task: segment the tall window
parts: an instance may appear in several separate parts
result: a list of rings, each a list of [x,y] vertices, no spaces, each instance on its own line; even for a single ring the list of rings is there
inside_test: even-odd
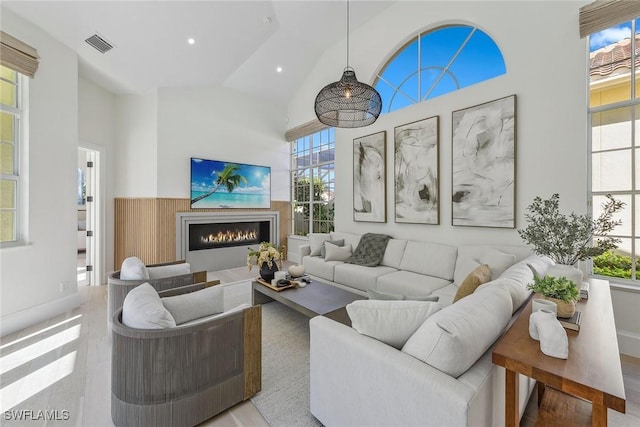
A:
[[[505,73],[506,69],[503,57],[495,42],[484,32],[478,28],[466,25],[449,25],[418,34],[397,52],[392,57],[377,75],[374,86],[381,95],[387,113],[487,80]]]
[[[588,73],[589,77],[589,121],[591,129],[590,139],[591,153],[590,157],[592,214],[596,218],[601,212],[601,206],[607,193],[626,203],[625,209],[616,216],[623,222],[610,235],[620,238],[622,242],[618,248],[593,259],[593,274],[633,281],[640,280],[638,254],[640,248],[640,76],[638,72],[640,47],[639,20],[635,19],[589,36],[590,56]]]
[[[0,245],[19,241],[19,222],[20,218],[19,211],[20,177],[19,170],[20,138],[19,125],[22,112],[21,97],[21,75],[17,72],[0,65]]]
[[[292,234],[304,236],[311,232],[321,232],[326,233],[334,230],[334,201],[335,179],[334,169],[335,147],[335,133],[333,128],[328,128],[316,133],[299,138],[291,143],[291,180],[293,212],[292,217]]]

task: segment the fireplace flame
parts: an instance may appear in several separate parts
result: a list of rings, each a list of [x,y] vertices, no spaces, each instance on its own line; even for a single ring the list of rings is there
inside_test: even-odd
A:
[[[206,236],[201,236],[201,243],[210,244],[216,244],[233,242],[237,242],[252,241],[257,239],[257,232],[253,231],[244,231],[237,230],[231,231],[219,232],[215,234],[210,234]]]

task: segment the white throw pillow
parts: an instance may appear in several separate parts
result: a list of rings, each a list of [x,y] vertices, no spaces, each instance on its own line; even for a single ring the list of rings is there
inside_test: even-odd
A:
[[[457,378],[471,367],[500,336],[512,316],[512,307],[510,295],[501,287],[488,288],[485,292],[475,292],[429,317],[408,340],[401,350],[406,353],[453,377]]]
[[[224,312],[224,294],[223,287],[218,285],[205,288],[194,292],[168,297],[160,298],[165,308],[171,313],[177,325],[197,319]]]
[[[164,306],[156,290],[148,283],[143,283],[130,291],[126,296],[123,304],[122,315],[122,323],[128,327],[140,329],[163,329],[175,327],[176,323],[170,312]]]
[[[528,266],[531,269],[534,276],[543,277],[547,274],[547,271],[550,267],[555,265],[555,263],[552,259],[547,256],[543,255],[537,255],[533,254],[523,260]]]
[[[494,249],[491,249],[480,256],[478,260],[481,264],[488,264],[491,271],[491,277],[493,281],[500,276],[507,268],[514,264],[516,260],[516,255],[504,253]]]
[[[358,300],[347,305],[346,310],[352,322],[352,327],[361,334],[369,336],[396,348],[400,349],[405,343],[427,318],[440,310],[442,306],[436,302],[418,301],[362,300]]]
[[[310,250],[310,256],[320,256],[323,243],[327,240],[329,240],[330,236],[328,233],[309,233],[308,235]]]
[[[120,275],[120,280],[147,280],[150,278],[147,270],[143,262],[139,258],[135,257],[127,257],[123,262],[121,266]]]
[[[328,242],[325,242],[325,249],[326,253],[325,257],[325,261],[344,261],[349,258],[352,254],[352,249],[351,245],[342,246],[342,247],[332,244]]]
[[[185,262],[186,263],[173,264],[164,266],[146,267],[149,275],[149,279],[158,279],[170,277],[179,276],[191,273],[190,268],[190,264]]]

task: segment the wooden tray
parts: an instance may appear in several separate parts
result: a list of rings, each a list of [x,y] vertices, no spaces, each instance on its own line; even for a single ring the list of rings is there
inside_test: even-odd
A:
[[[277,292],[279,292],[283,290],[295,287],[293,284],[287,285],[288,286],[278,287],[274,286],[269,283],[261,278],[256,278],[256,282],[257,282]]]

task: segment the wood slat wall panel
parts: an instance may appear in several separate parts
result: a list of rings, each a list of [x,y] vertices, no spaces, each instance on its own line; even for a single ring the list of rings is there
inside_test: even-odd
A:
[[[176,242],[175,227],[175,216],[177,212],[226,212],[263,211],[267,209],[203,209],[191,210],[189,199],[158,198],[115,198],[114,269],[119,270],[123,260],[130,256],[137,256],[146,264],[155,264],[175,261]],[[291,214],[290,202],[285,201],[272,201],[270,210],[278,211],[280,218],[280,243],[285,245],[289,230]]]

